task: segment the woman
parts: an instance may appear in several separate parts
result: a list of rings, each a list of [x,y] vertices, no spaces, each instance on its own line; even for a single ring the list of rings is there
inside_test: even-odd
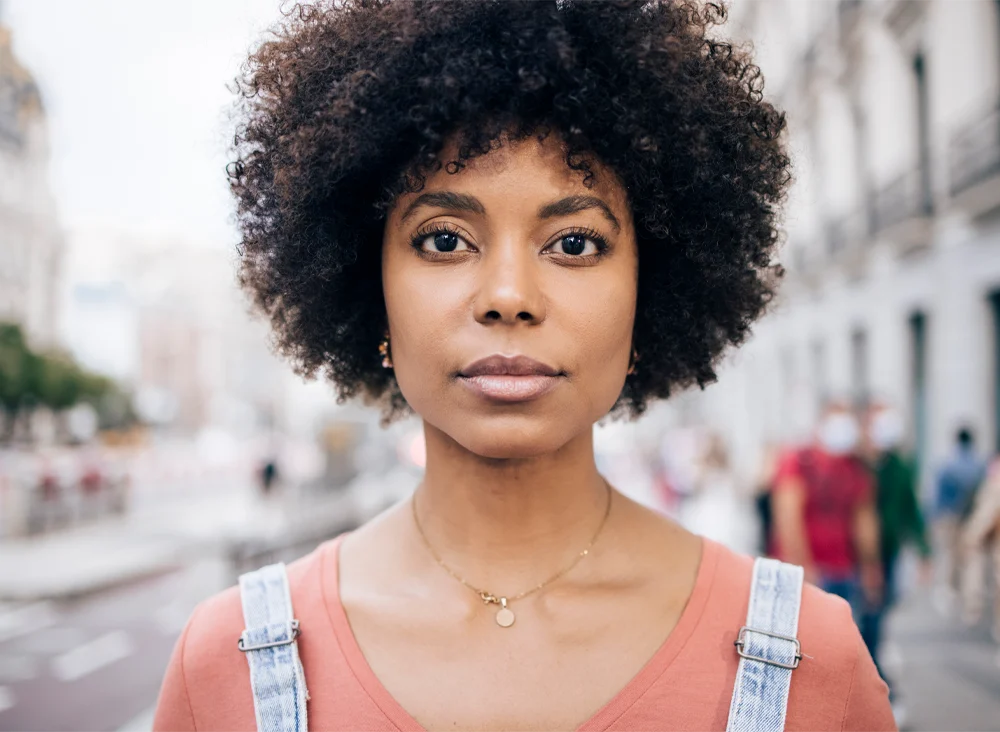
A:
[[[325,374],[342,396],[380,400],[388,418],[413,411],[424,421],[427,471],[413,497],[288,567],[289,598],[301,636],[288,624],[276,648],[243,631],[261,606],[252,593],[274,580],[282,606],[283,574],[258,575],[235,587],[202,603],[187,624],[167,671],[155,722],[156,729],[304,729],[410,730],[723,729],[728,724],[741,658],[754,641],[736,636],[747,622],[753,563],[629,500],[604,481],[594,464],[592,426],[609,413],[639,416],[649,402],[690,384],[707,385],[725,348],[742,340],[773,294],[777,210],[788,180],[789,163],[779,139],[785,119],[762,98],[760,74],[745,54],[707,35],[725,13],[693,2],[337,2],[296,8],[252,56],[241,79],[242,119],[230,175],[242,229],[242,281],[271,320],[278,345],[304,375]],[[795,617],[803,660],[794,672],[767,661],[745,661],[749,673],[791,684],[786,721],[789,729],[891,729],[886,694],[844,603],[807,586]],[[262,657],[298,680],[291,702],[251,672]]]

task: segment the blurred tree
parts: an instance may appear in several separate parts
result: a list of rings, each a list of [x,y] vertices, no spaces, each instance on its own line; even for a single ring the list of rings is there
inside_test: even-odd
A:
[[[24,414],[40,406],[61,412],[81,402],[87,402],[93,405],[101,417],[102,426],[117,427],[130,424],[134,420],[129,397],[110,379],[84,370],[66,353],[55,351],[36,353],[30,349],[19,326],[15,324],[0,323],[0,403],[4,416],[4,428],[0,435],[0,442],[8,442],[13,438],[19,418]]]
[[[25,393],[28,389],[29,371],[31,366],[29,362],[31,355],[19,326],[0,322],[0,407],[2,407],[4,418],[4,427],[0,437],[0,441],[9,441],[13,435],[18,415],[23,403]]]

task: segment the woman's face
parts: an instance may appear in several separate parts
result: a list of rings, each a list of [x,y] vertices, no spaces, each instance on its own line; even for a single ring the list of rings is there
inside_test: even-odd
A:
[[[428,178],[422,191],[402,196],[391,211],[384,230],[382,272],[395,376],[408,403],[427,423],[473,453],[490,458],[525,458],[552,452],[587,430],[613,406],[625,382],[636,306],[638,261],[633,221],[624,190],[609,170],[596,166],[597,184],[587,189],[580,174],[567,168],[559,139],[552,134],[540,143],[533,137],[470,161],[457,175],[441,171]],[[454,154],[454,149],[445,149],[445,160]]]

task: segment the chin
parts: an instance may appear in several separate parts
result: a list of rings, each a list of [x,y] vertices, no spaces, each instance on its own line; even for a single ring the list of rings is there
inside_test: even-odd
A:
[[[440,429],[465,450],[484,458],[498,460],[530,459],[553,453],[562,448],[579,433],[593,427],[590,423],[570,423],[566,421],[524,416],[497,419],[476,415],[466,415],[464,419],[456,420],[446,425],[437,425]]]

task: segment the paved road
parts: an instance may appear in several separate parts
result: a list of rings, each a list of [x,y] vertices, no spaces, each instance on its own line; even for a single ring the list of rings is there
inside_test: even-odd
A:
[[[934,609],[927,592],[916,592],[891,619],[889,642],[883,657],[888,673],[899,678],[898,687],[909,718],[908,730],[1000,730],[1000,650],[990,638],[985,624],[975,628],[965,628],[955,620],[944,617]]]
[[[118,730],[154,703],[169,654],[186,618],[201,599],[228,583],[227,566],[220,560],[205,560],[165,576],[151,578],[78,601],[10,604],[0,608],[0,730]]]

